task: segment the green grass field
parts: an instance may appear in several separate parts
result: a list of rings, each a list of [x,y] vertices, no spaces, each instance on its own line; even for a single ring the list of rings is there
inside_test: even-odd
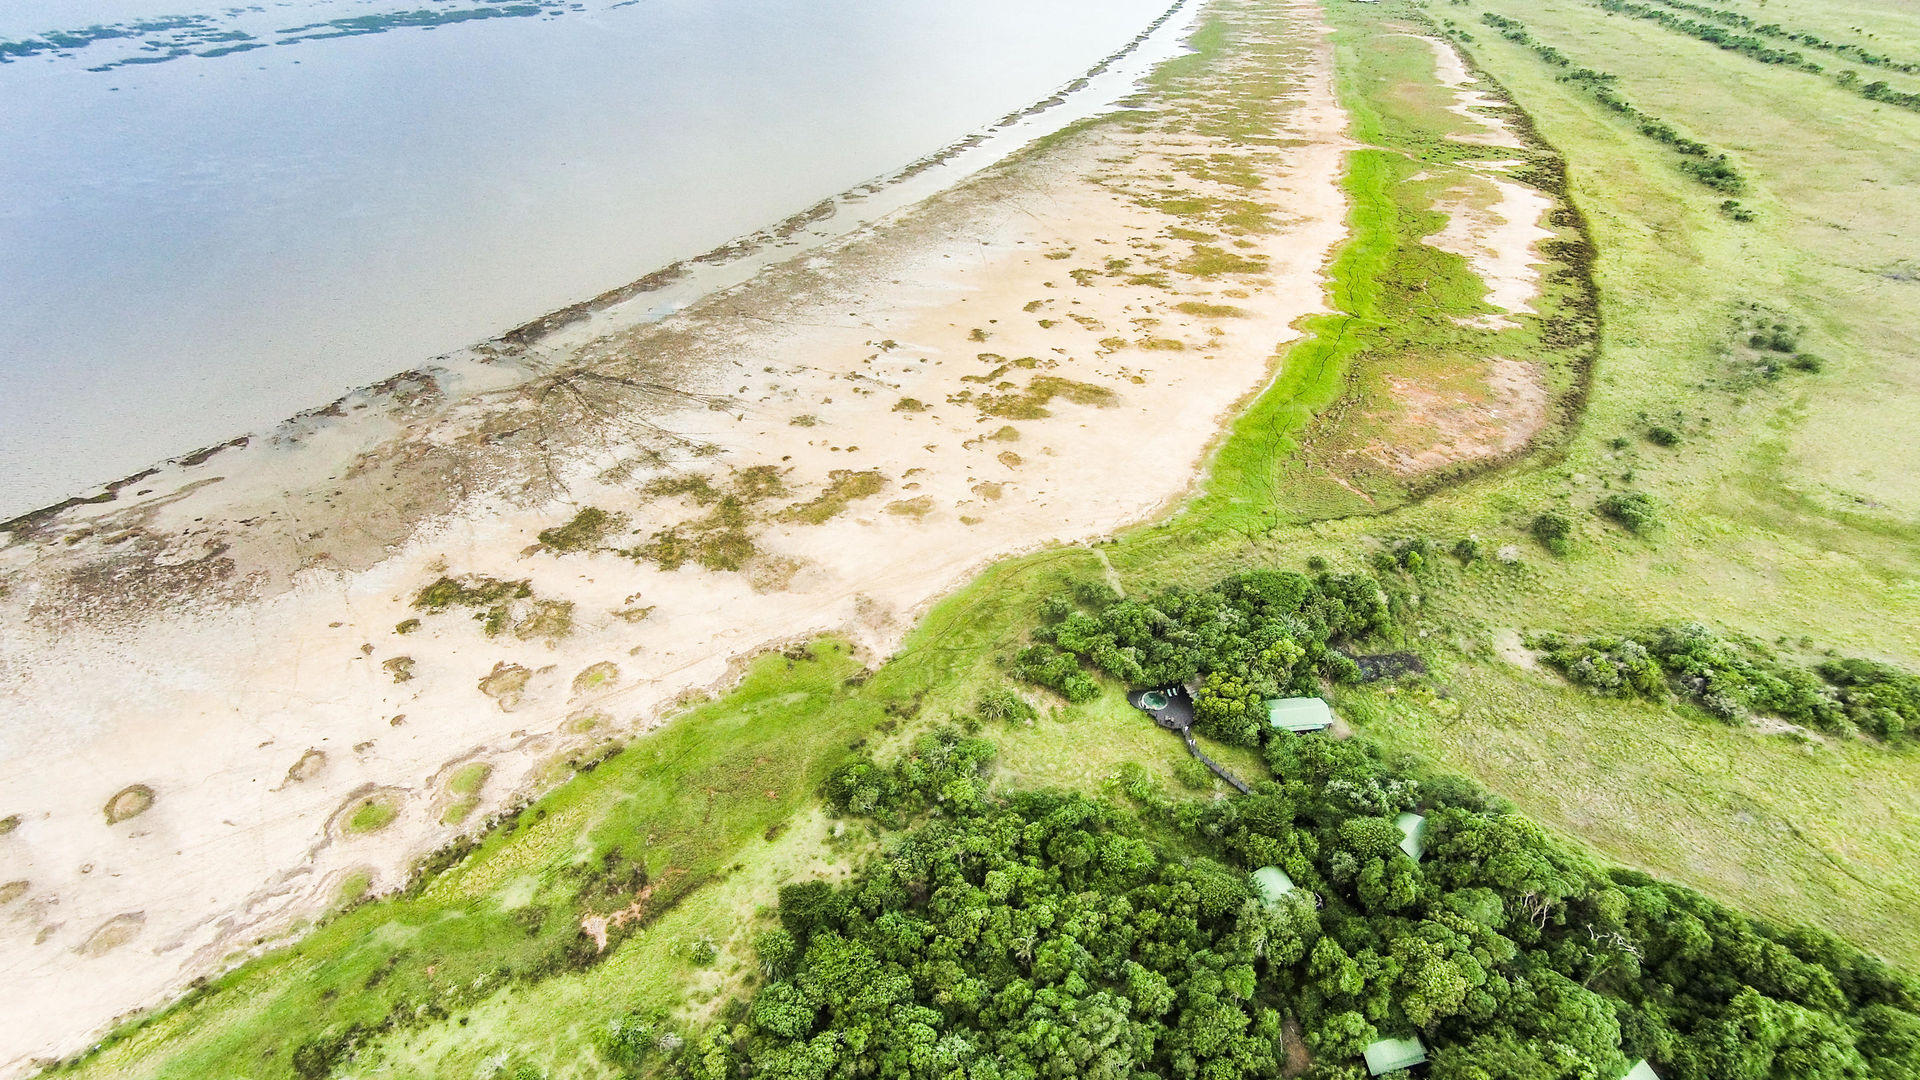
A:
[[[1204,488],[1181,511],[1096,548],[1057,548],[997,565],[931,611],[898,655],[869,673],[838,641],[759,660],[740,686],[564,783],[411,893],[361,904],[115,1036],[71,1071],[97,1077],[285,1076],[361,1026],[356,1073],[463,1076],[525,1063],[549,1078],[615,1076],[591,1050],[610,1017],[654,1007],[702,1018],[754,977],[747,946],[782,880],[840,872],[878,840],[823,817],[815,788],[856,746],[886,752],[914,728],[966,714],[1031,627],[1040,598],[1112,570],[1130,591],[1202,583],[1247,566],[1303,567],[1311,556],[1356,569],[1385,537],[1475,538],[1521,556],[1433,574],[1409,645],[1430,658],[1433,676],[1396,687],[1347,689],[1336,704],[1368,736],[1470,776],[1606,858],[1672,878],[1769,919],[1820,923],[1910,968],[1919,967],[1920,757],[1856,741],[1799,742],[1664,707],[1599,698],[1500,656],[1515,630],[1592,630],[1695,619],[1812,656],[1824,648],[1920,667],[1920,377],[1906,343],[1920,337],[1920,281],[1902,279],[1902,189],[1920,168],[1920,114],[1873,105],[1807,74],[1770,68],[1578,0],[1361,5],[1328,0],[1345,104],[1366,147],[1350,157],[1351,238],[1332,265],[1334,314],[1309,319],[1267,389],[1221,439]],[[1314,461],[1375,431],[1339,404],[1378,391],[1384,374],[1439,370],[1448,355],[1496,347],[1552,370],[1556,393],[1573,392],[1587,343],[1545,338],[1539,319],[1483,339],[1431,315],[1478,311],[1482,292],[1461,261],[1418,243],[1437,226],[1431,172],[1458,161],[1444,138],[1462,121],[1440,107],[1431,52],[1390,36],[1450,23],[1471,35],[1465,50],[1529,117],[1584,220],[1555,223],[1562,241],[1591,240],[1599,351],[1580,408],[1530,455],[1428,487],[1375,485],[1373,506],[1316,477]],[[1130,760],[1170,778],[1181,744],[1138,720],[1113,688],[1088,706],[1048,705],[1034,724],[986,729],[1002,748],[998,783],[1099,789]],[[1478,21],[1485,10],[1522,20],[1539,39],[1617,74],[1625,97],[1738,157],[1758,220],[1739,224],[1653,144]],[[1198,52],[1165,68],[1151,92],[1190,105],[1192,122],[1259,139],[1258,116],[1206,91],[1215,72],[1250,53],[1260,2],[1217,3]],[[1826,370],[1745,380],[1737,319],[1753,306],[1799,328]],[[1631,487],[1659,500],[1662,525],[1637,538],[1592,513],[1598,498]],[[580,952],[580,917],[619,911],[642,881],[653,890],[602,955]],[[1526,535],[1534,513],[1557,508],[1577,524],[1569,556],[1553,557]],[[1808,26],[1858,25],[1882,17],[1878,8],[1804,3]],[[1541,300],[1546,318],[1583,313],[1581,284],[1563,276]],[[1920,40],[1912,20],[1885,4],[1889,40]],[[1682,434],[1670,449],[1644,437],[1658,423]],[[692,958],[699,941],[718,947],[711,964]]]

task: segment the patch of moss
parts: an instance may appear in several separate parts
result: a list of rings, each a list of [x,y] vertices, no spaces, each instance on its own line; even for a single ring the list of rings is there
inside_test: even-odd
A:
[[[572,689],[575,694],[585,693],[619,681],[620,671],[617,665],[610,661],[602,661],[583,668],[573,680]]]
[[[1052,415],[1047,406],[1059,397],[1076,404],[1109,407],[1115,402],[1115,394],[1109,388],[1050,375],[1042,375],[1034,378],[1024,391],[981,395],[970,400],[983,415],[1013,419],[1037,419]]]
[[[623,524],[623,518],[590,505],[582,509],[566,524],[541,531],[538,535],[539,542],[551,551],[563,553],[598,547],[607,534]]]
[[[885,476],[877,470],[834,470],[829,475],[829,482],[820,494],[810,501],[789,506],[777,515],[780,521],[804,524],[821,524],[843,512],[851,501],[873,496],[883,490],[887,482]]]
[[[759,465],[740,470],[734,474],[732,485],[735,493],[748,502],[786,495],[786,489],[781,470],[775,465]]]
[[[452,794],[465,796],[476,795],[484,786],[490,777],[493,770],[492,765],[482,762],[473,762],[461,767],[447,781],[447,790]]]
[[[341,881],[335,893],[335,906],[344,908],[352,906],[365,898],[371,884],[371,873],[366,870],[356,870],[346,875]]]
[[[888,514],[898,516],[923,517],[933,509],[933,501],[931,497],[923,495],[910,499],[897,501],[887,505],[885,509]]]
[[[650,497],[684,497],[702,506],[711,505],[719,500],[722,494],[705,476],[697,474],[680,474],[655,478],[642,489],[644,494]]]
[[[110,798],[102,809],[108,825],[117,824],[141,815],[151,808],[155,800],[155,791],[145,784],[134,784],[123,789]]]
[[[389,825],[397,817],[398,809],[392,797],[370,797],[361,801],[342,826],[348,834],[365,834],[378,831]]]
[[[23,821],[20,814],[12,814],[0,819],[0,837],[9,834],[17,829]]]
[[[892,407],[892,411],[899,412],[917,413],[927,411],[930,407],[926,403],[911,397],[903,397]]]
[[[570,601],[542,600],[532,605],[531,609],[513,625],[514,636],[522,641],[540,638],[552,641],[567,637],[572,632],[574,604]]]
[[[394,632],[397,634],[404,635],[409,634],[419,629],[422,624],[420,619],[411,617],[395,625]]]
[[[1150,337],[1139,342],[1139,347],[1152,351],[1184,351],[1187,347],[1184,342],[1175,339]]]
[[[414,608],[432,611],[441,611],[451,607],[465,607],[486,608],[503,605],[513,600],[530,597],[532,592],[530,580],[504,581],[481,575],[466,575],[458,578],[443,576],[420,591],[413,602]]]
[[[395,683],[403,683],[412,680],[415,661],[411,656],[397,656],[388,659],[382,663],[382,667],[392,678]]]
[[[1211,245],[1196,245],[1191,256],[1179,264],[1179,269],[1190,276],[1211,277],[1223,274],[1251,274],[1264,272],[1269,266],[1264,258],[1239,255]]]
[[[685,534],[678,527],[656,533],[647,544],[627,552],[630,556],[655,562],[662,570],[676,570],[690,562],[694,562],[706,569],[720,571],[739,571],[756,552],[752,539],[743,529],[736,527],[702,528],[696,523]]]
[[[1198,317],[1213,318],[1244,317],[1247,313],[1244,309],[1231,305],[1215,304],[1196,301],[1188,301],[1175,305],[1175,310]]]

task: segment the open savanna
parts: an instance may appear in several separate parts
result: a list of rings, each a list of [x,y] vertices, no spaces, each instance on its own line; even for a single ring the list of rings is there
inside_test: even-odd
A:
[[[858,748],[892,752],[926,725],[969,714],[1033,625],[1040,599],[1078,584],[1114,580],[1130,592],[1204,583],[1247,566],[1360,568],[1385,538],[1478,536],[1484,552],[1512,545],[1518,557],[1428,570],[1406,642],[1433,665],[1431,678],[1343,691],[1337,703],[1366,735],[1470,776],[1607,858],[1662,874],[1775,921],[1823,924],[1908,967],[1920,966],[1920,932],[1899,902],[1920,886],[1920,758],[1859,741],[1794,741],[1667,707],[1596,698],[1504,652],[1514,630],[1583,631],[1697,619],[1729,631],[1920,667],[1914,480],[1897,457],[1920,406],[1896,345],[1913,315],[1892,309],[1914,286],[1877,272],[1902,258],[1894,209],[1831,177],[1903,177],[1920,114],[1884,112],[1811,76],[1771,69],[1572,0],[1498,9],[1585,62],[1620,74],[1622,91],[1644,108],[1737,155],[1758,219],[1736,223],[1655,144],[1479,23],[1480,5],[1330,4],[1342,96],[1362,147],[1349,157],[1350,238],[1331,267],[1330,305],[1276,361],[1276,378],[1224,434],[1196,494],[1175,514],[1092,547],[1056,548],[998,564],[930,610],[896,655],[873,668],[831,639],[758,661],[740,686],[565,782],[398,895],[364,902],[115,1036],[68,1070],[83,1076],[322,1076],[356,1046],[355,1072],[461,1076],[526,1065],[548,1078],[617,1076],[595,1051],[610,1018],[644,1008],[696,1021],[757,977],[749,948],[782,879],[839,872],[877,839],[821,816],[818,781]],[[1470,55],[1530,118],[1529,175],[1566,166],[1555,240],[1592,246],[1590,294],[1579,251],[1542,252],[1544,290],[1516,329],[1472,329],[1455,320],[1489,313],[1467,261],[1421,242],[1443,226],[1439,170],[1462,168],[1472,121],[1446,109],[1432,50],[1400,35],[1438,33],[1444,17],[1471,33]],[[1465,394],[1450,378],[1493,351],[1536,368],[1565,407],[1522,452],[1423,475],[1327,464],[1338,452],[1422,437],[1386,407],[1395,378]],[[995,728],[1002,782],[1100,789],[1129,760],[1168,774],[1180,744],[1137,718],[1110,685],[1099,700],[1073,708],[1045,698],[1033,724]],[[1155,92],[1208,98],[1202,120],[1257,141],[1265,132],[1243,99],[1186,82],[1245,56],[1249,4],[1216,4],[1195,54],[1163,76]],[[1747,377],[1736,321],[1755,304],[1796,326],[1827,367],[1771,381]],[[1594,516],[1598,498],[1630,487],[1658,498],[1663,525],[1638,538]],[[1548,509],[1576,522],[1570,554],[1556,558],[1527,538],[1530,521]],[[602,953],[578,932],[583,918],[624,913]],[[1547,335],[1547,322],[1584,319],[1598,338]],[[1682,434],[1671,448],[1646,439],[1656,423]]]

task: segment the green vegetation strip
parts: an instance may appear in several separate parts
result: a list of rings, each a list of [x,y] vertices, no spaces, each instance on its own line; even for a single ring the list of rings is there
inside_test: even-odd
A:
[[[1599,0],[1600,6],[1609,13],[1622,13],[1657,23],[1667,29],[1738,53],[1765,64],[1780,65],[1819,75],[1825,69],[1797,52],[1774,49],[1755,36],[1731,33],[1723,28],[1682,18],[1654,7],[1625,0]],[[1874,101],[1920,111],[1920,92],[1904,92],[1893,89],[1884,81],[1862,82],[1854,71],[1842,71],[1835,78],[1839,86]],[[1876,55],[1861,51],[1853,57]],[[1892,62],[1883,57],[1875,57],[1890,66]],[[1899,70],[1909,70],[1912,65],[1900,65]],[[1716,17],[1734,13],[1715,12]],[[1777,36],[1798,38],[1781,32]]]
[[[1612,89],[1617,76],[1582,66],[1577,68],[1573,59],[1558,49],[1535,40],[1521,22],[1490,12],[1482,14],[1482,22],[1501,31],[1502,38],[1530,48],[1547,63],[1566,70],[1559,81],[1581,87],[1597,102],[1633,123],[1640,133],[1670,147],[1683,157],[1679,168],[1705,186],[1725,194],[1739,194],[1745,189],[1745,181],[1723,153],[1715,154],[1706,144],[1683,135],[1670,124],[1643,112]]]
[[[1886,68],[1908,74],[1920,74],[1920,63],[1898,60],[1888,55],[1871,52],[1857,44],[1828,41],[1814,34],[1787,30],[1777,23],[1762,23],[1742,13],[1679,0],[1658,0],[1667,7],[1705,16],[1726,24],[1749,30],[1758,35],[1783,40],[1832,53],[1866,66]]]

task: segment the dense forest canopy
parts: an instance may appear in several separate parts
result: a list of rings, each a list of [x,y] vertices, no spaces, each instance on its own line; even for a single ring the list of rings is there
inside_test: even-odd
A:
[[[1766,927],[1690,891],[1597,863],[1467,782],[1384,760],[1366,741],[1253,730],[1271,772],[1244,797],[1174,799],[1137,766],[1114,778],[1108,801],[1071,793],[990,790],[991,742],[948,727],[922,736],[889,765],[867,757],[836,772],[826,794],[838,812],[906,826],[846,884],[791,884],[781,891],[778,926],[756,942],[766,984],[684,1046],[647,1017],[616,1024],[610,1053],[638,1073],[665,1070],[700,1078],[1198,1078],[1366,1076],[1360,1053],[1377,1038],[1421,1038],[1435,1080],[1614,1080],[1644,1057],[1668,1080],[1920,1079],[1920,984],[1820,931]],[[1039,644],[1019,657],[1018,669],[1070,695],[1088,674],[1079,661],[1148,683],[1204,678],[1236,687],[1214,695],[1213,731],[1244,738],[1234,703],[1346,670],[1328,644],[1392,631],[1390,591],[1372,579],[1258,572],[1145,603],[1087,592],[1056,602]],[[1414,809],[1428,817],[1420,858],[1404,852],[1395,816]],[[1263,899],[1248,876],[1266,865],[1285,871],[1293,890]]]

